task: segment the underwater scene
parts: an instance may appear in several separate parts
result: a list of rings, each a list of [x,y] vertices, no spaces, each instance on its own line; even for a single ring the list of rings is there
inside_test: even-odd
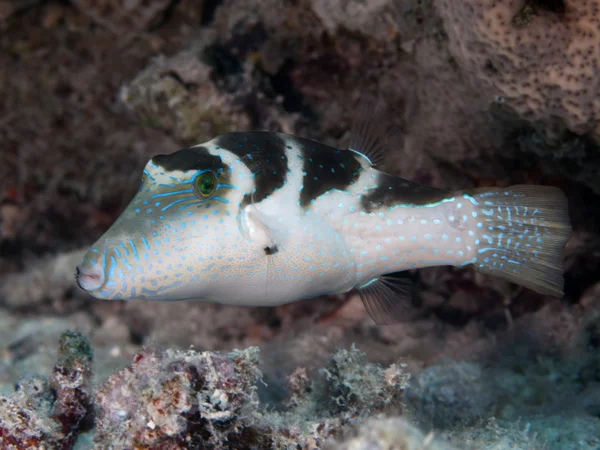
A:
[[[480,450],[600,450],[600,0],[0,0],[0,450]]]

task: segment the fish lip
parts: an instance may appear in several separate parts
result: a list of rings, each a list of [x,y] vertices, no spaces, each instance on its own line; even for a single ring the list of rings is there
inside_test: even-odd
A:
[[[75,280],[78,287],[83,290],[90,293],[99,289],[103,286],[105,277],[102,270],[95,269],[96,266],[90,266],[86,267],[82,265],[76,267]]]
[[[83,290],[83,288],[80,283],[79,278],[81,272],[79,268],[79,266],[77,266],[76,269],[76,271],[74,275],[75,280],[78,287]]]

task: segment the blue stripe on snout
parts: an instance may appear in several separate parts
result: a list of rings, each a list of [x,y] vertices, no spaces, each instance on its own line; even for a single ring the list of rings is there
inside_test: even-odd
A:
[[[203,203],[200,201],[196,202],[193,202],[186,205],[180,206],[179,210],[180,209],[182,211],[191,206],[193,206]]]
[[[193,193],[193,189],[184,189],[186,190],[182,190],[165,193],[156,194],[152,195],[152,198],[164,197],[181,194],[186,194]]]
[[[196,201],[196,203],[200,203],[196,197],[186,197],[188,198],[184,198],[176,200],[172,202],[166,206],[161,209],[161,211],[165,211],[176,204],[189,201]]]

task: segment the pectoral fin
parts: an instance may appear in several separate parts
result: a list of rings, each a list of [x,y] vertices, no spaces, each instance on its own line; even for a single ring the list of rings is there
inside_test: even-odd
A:
[[[252,204],[243,208],[240,214],[240,230],[246,239],[262,247],[266,255],[273,255],[279,251],[281,239],[278,240],[279,231],[268,225],[270,221]]]

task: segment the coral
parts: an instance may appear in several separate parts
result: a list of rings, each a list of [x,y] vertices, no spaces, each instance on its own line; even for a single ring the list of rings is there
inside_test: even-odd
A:
[[[364,414],[382,410],[389,405],[399,405],[401,395],[407,385],[409,377],[405,370],[406,366],[392,365],[385,370],[376,365],[367,363],[365,354],[352,345],[351,351],[341,350],[334,355],[328,368],[322,369],[329,383],[329,391],[327,397],[342,409]]]
[[[0,447],[9,450],[17,450],[32,449],[40,446],[43,442],[56,443],[55,438],[61,435],[62,427],[49,417],[52,409],[52,399],[46,378],[30,378],[17,385],[15,393],[8,397],[0,397]]]
[[[288,380],[290,395],[288,402],[289,407],[294,408],[302,407],[307,405],[310,396],[313,391],[312,381],[308,375],[305,367],[298,367],[288,378]]]
[[[407,377],[397,365],[386,369],[366,362],[363,354],[354,348],[349,351],[342,350],[335,355],[324,370],[326,376],[320,379],[311,379],[305,370],[298,368],[289,378],[291,395],[283,411],[278,412],[268,411],[259,401],[256,384],[263,377],[258,365],[259,353],[257,347],[225,353],[168,350],[161,354],[147,348],[137,354],[131,367],[113,376],[99,388],[96,400],[98,406],[96,448],[100,449],[108,441],[117,448],[256,448],[291,448],[292,442],[300,448],[311,448],[340,433],[344,426],[384,409],[390,403],[399,402]]]
[[[595,448],[600,420],[585,414],[585,405],[561,418],[546,408],[569,408],[567,403],[540,402],[535,410],[521,406],[531,398],[529,386],[538,385],[542,398],[554,390],[564,398],[576,389],[568,387],[572,378],[581,379],[597,361],[596,356],[583,365],[572,365],[568,376],[563,362],[537,358],[537,370],[532,366],[524,377],[517,366],[512,372],[489,364],[485,370],[476,364],[444,362],[413,373],[411,383],[403,366],[393,365],[387,368],[367,362],[366,355],[354,347],[336,352],[318,373],[299,366],[288,378],[286,398],[276,409],[263,398],[278,387],[276,381],[264,386],[257,347],[226,353],[171,350],[160,352],[147,347],[135,355],[131,367],[113,375],[98,388],[95,398],[89,395],[91,349],[86,340],[76,333],[65,333],[61,338],[58,361],[48,383],[43,377],[28,378],[19,383],[17,392],[0,400],[0,421],[2,438],[16,449],[43,442],[53,444],[55,448],[110,448],[165,449],[188,448],[357,449],[362,448],[385,449],[426,447],[444,449],[446,439],[465,449],[492,448],[500,450],[512,448],[534,449],[552,443],[552,448],[570,449],[572,442],[586,443],[583,448]],[[424,434],[406,421],[416,421],[426,430],[433,425],[439,439]],[[494,404],[502,403],[501,418],[485,420]],[[93,436],[85,431],[91,428],[92,401],[97,412]],[[398,414],[404,409],[402,417],[374,419],[379,413]],[[588,325],[585,339],[593,339],[594,332]],[[566,371],[563,376],[554,373],[557,369]]]
[[[503,124],[507,141],[529,155],[533,154],[542,161],[545,170],[589,185],[595,192],[599,192],[600,156],[598,146],[600,142],[600,93],[596,81],[599,47],[596,30],[600,22],[600,5],[597,0],[568,0],[555,2],[470,0],[451,1],[440,0],[435,3],[443,19],[449,42],[449,50],[466,78],[489,106],[499,125]]]
[[[31,377],[18,384],[16,392],[8,397],[0,397],[0,448],[8,450],[16,450],[40,448],[71,449],[80,431],[89,425],[92,411],[90,389],[92,350],[88,340],[78,333],[66,332],[60,338],[58,358],[49,381],[42,377]]]
[[[202,445],[216,448],[228,441],[245,439],[236,424],[243,410],[257,401],[254,384],[260,376],[258,368],[258,353],[256,348],[224,355],[191,351],[167,351],[161,357],[150,351],[142,351],[135,356],[132,367],[112,376],[99,390],[97,396],[98,413],[97,422],[98,431],[95,440],[97,448],[102,448],[103,442],[112,442],[118,448],[151,448],[160,444],[164,448],[180,448],[185,445],[193,447]]]
[[[566,0],[558,2],[534,2],[518,0],[499,2],[491,0],[462,0],[458,1],[438,0],[437,6],[448,34],[451,52],[466,75],[484,91],[489,102],[500,101],[524,118],[544,126],[547,137],[560,138],[560,129],[555,128],[555,119],[561,119],[568,129],[580,135],[590,133],[600,139],[600,92],[595,82],[600,48],[597,33],[600,22],[600,5],[597,0]]]
[[[62,432],[61,445],[68,448],[72,445],[86,418],[91,412],[91,388],[90,384],[92,371],[91,365],[93,357],[92,349],[87,339],[78,333],[70,332],[65,332],[61,337],[59,345],[58,360],[49,381],[50,387],[55,396],[53,408],[51,414],[52,419],[60,424]]]
[[[231,130],[248,128],[250,123],[249,115],[232,101],[232,96],[220,93],[211,80],[212,68],[198,59],[195,52],[183,52],[171,58],[158,58],[132,81],[121,89],[120,98],[144,123],[169,132],[182,143],[193,144],[210,139],[215,136]]]

